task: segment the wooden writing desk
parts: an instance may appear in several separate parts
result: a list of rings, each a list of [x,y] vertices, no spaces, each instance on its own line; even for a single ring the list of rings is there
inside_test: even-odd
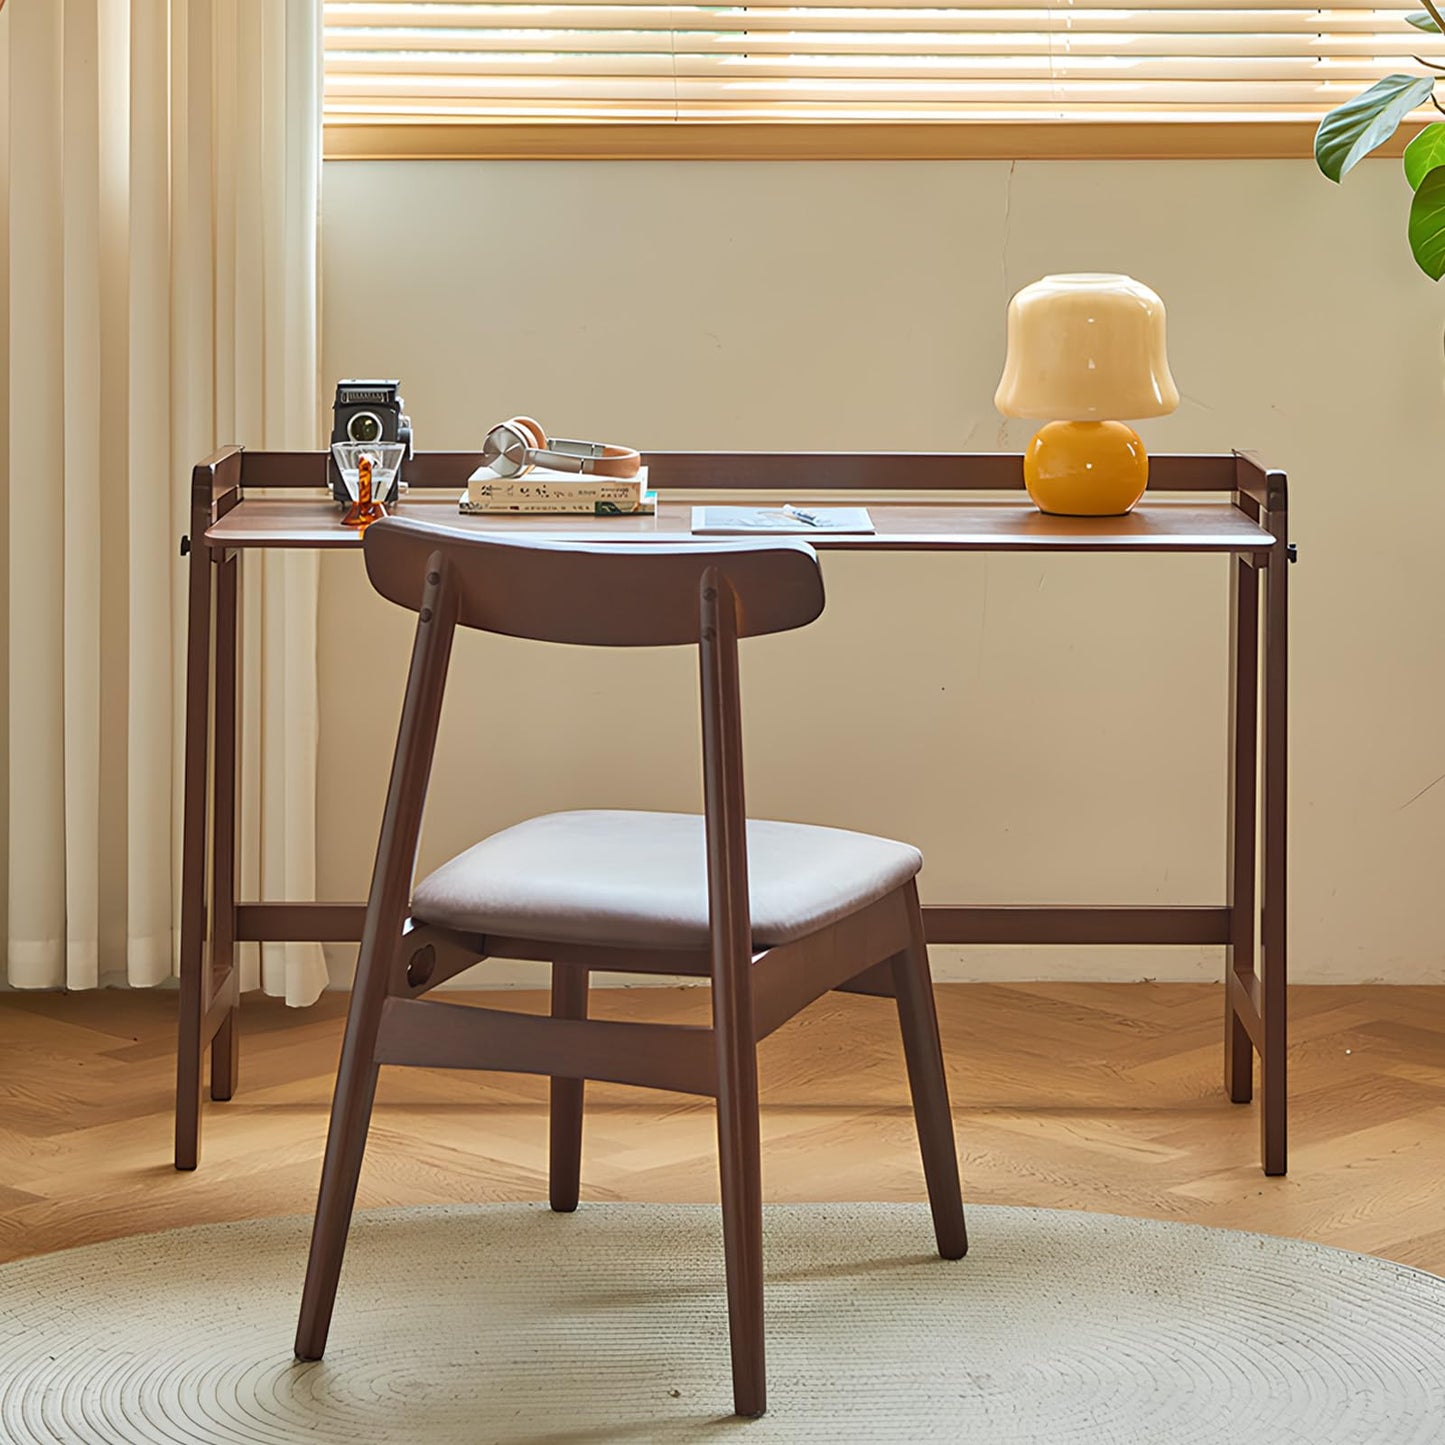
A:
[[[1154,457],[1148,499],[1124,518],[1082,519],[1043,516],[1022,499],[1022,465],[1017,454],[798,454],[649,453],[649,482],[662,492],[697,488],[720,502],[759,492],[849,491],[872,511],[876,535],[807,537],[819,551],[1007,551],[1218,554],[1228,559],[1231,651],[1229,712],[1230,764],[1227,894],[1217,906],[1123,907],[934,905],[924,909],[929,942],[957,944],[1223,945],[1228,951],[1224,1053],[1225,1091],[1238,1104],[1253,1098],[1253,1054],[1260,1056],[1262,1166],[1270,1176],[1286,1172],[1287,562],[1290,558],[1286,478],[1244,454]],[[195,1168],[198,1157],[202,1062],[211,1048],[211,1099],[229,1100],[237,1082],[239,985],[232,961],[236,941],[360,941],[365,904],[236,900],[236,727],[240,557],[255,547],[360,549],[325,490],[328,453],[255,453],[229,447],[194,469],[191,531],[181,548],[190,558],[176,1168]],[[621,539],[687,534],[692,502],[663,500],[655,518],[466,517],[456,501],[482,457],[475,453],[421,453],[407,466],[412,489],[397,514],[447,526],[496,534],[604,536]],[[920,494],[943,493],[937,501],[890,500]]]

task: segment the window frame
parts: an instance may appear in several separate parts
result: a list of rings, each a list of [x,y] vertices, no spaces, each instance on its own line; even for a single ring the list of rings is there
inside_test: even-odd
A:
[[[365,123],[330,120],[323,127],[323,153],[326,160],[625,160],[681,159],[739,161],[1310,159],[1316,123],[1305,121],[1158,121],[1134,121],[867,123],[804,121],[771,123],[660,121]],[[1427,121],[1407,121],[1376,156],[1397,158]]]

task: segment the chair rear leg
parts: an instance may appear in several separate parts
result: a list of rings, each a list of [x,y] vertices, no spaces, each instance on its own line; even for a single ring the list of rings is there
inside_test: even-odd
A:
[[[717,1108],[721,1193],[735,1411],[742,1417],[762,1416],[766,1409],[760,1141],[756,1045],[751,1037],[725,1038],[720,1027],[719,1050],[721,1064]]]
[[[554,1077],[550,1081],[550,1127],[549,1196],[551,1209],[558,1212],[573,1212],[579,1203],[584,1094],[584,1080]],[[551,1000],[551,1017],[578,1020],[587,1018],[590,971],[581,965],[554,963],[552,967]]]
[[[892,960],[894,986],[921,1154],[939,1253],[945,1259],[962,1258],[968,1250],[954,1135],[935,1005],[921,919],[915,894],[912,900],[911,946]]]

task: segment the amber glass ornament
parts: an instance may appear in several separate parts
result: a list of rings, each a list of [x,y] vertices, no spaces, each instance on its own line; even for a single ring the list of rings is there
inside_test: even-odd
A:
[[[358,481],[357,496],[343,520],[343,525],[357,527],[363,532],[373,522],[387,516],[384,504],[373,498],[373,458],[364,452],[358,459]]]

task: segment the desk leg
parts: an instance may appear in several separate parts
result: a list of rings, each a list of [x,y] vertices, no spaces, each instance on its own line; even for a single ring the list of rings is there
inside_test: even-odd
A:
[[[232,987],[235,947],[236,757],[239,587],[240,553],[232,553],[217,564],[216,576],[214,820],[212,825],[213,877],[211,908],[211,971],[207,1018],[212,1018],[212,1002],[227,995],[238,1001],[224,1010],[211,1043],[211,1098],[217,1102],[231,1099],[236,1088],[239,1056],[238,1021],[239,988]]]
[[[1287,1049],[1287,835],[1288,561],[1283,512],[1270,523],[1278,539],[1265,570],[1264,742],[1262,849],[1262,1037],[1260,1041],[1261,1149],[1264,1172],[1269,1176],[1286,1173],[1287,1143],[1286,1053]]]
[[[1256,848],[1259,819],[1257,775],[1259,716],[1259,572],[1252,559],[1239,556],[1230,558],[1231,665],[1230,680],[1230,797],[1228,835],[1228,898],[1231,938],[1228,952],[1232,977],[1225,979],[1225,1089],[1231,1102],[1246,1104],[1252,1099],[1254,1044],[1239,1010],[1240,997],[1252,997],[1256,955]]]
[[[174,1161],[176,1169],[193,1170],[198,1163],[201,1065],[204,1047],[203,1032],[206,1005],[204,941],[206,922],[207,818],[209,716],[211,661],[212,562],[209,548],[204,541],[205,519],[203,512],[193,519],[188,591],[188,639],[186,689],[179,1009]]]

